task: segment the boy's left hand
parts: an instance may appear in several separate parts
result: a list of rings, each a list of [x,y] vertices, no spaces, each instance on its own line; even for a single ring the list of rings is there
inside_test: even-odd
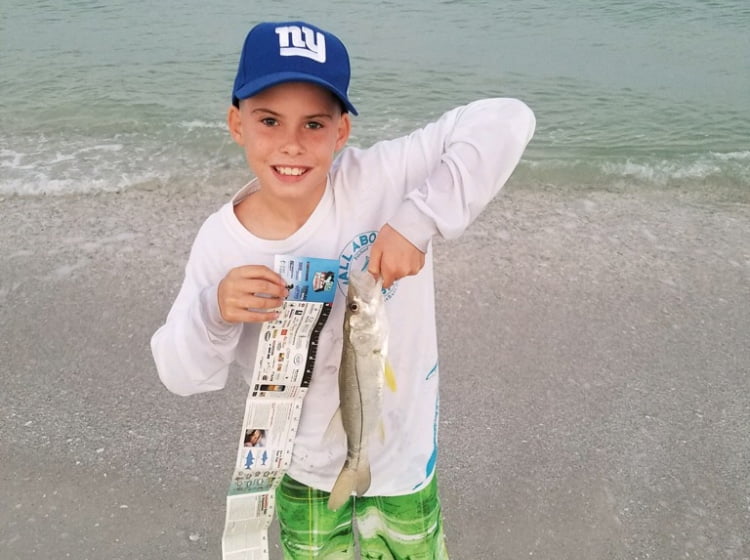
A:
[[[383,280],[383,287],[387,289],[397,280],[405,276],[417,274],[425,264],[425,254],[415,246],[390,225],[386,224],[381,228],[371,249],[368,271],[375,276],[381,276]]]

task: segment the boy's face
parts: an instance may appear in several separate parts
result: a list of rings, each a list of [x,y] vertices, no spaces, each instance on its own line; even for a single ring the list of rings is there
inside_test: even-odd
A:
[[[349,136],[351,125],[349,114],[343,113],[337,100],[328,90],[313,84],[302,82],[290,82],[271,87],[250,98],[241,101],[239,109],[233,106],[229,108],[228,119],[229,129],[235,141],[244,149],[249,166],[258,178],[264,195],[283,202],[317,202],[325,189],[327,178],[335,152],[343,147]]]

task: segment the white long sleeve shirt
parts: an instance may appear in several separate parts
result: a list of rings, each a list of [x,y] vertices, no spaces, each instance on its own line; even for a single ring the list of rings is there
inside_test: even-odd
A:
[[[152,350],[161,381],[171,391],[182,396],[224,388],[231,362],[237,364],[249,382],[255,361],[259,324],[229,324],[220,317],[216,287],[231,268],[250,264],[272,266],[278,253],[339,260],[339,275],[345,277],[350,267],[362,267],[378,231],[387,222],[426,254],[425,266],[418,275],[399,279],[385,295],[390,328],[389,360],[396,376],[397,391],[385,390],[383,410],[383,439],[372,437],[369,450],[373,483],[366,495],[399,495],[413,492],[432,479],[437,453],[438,397],[438,359],[430,240],[437,234],[447,239],[459,236],[498,192],[516,166],[535,129],[534,115],[526,105],[515,99],[484,99],[452,110],[422,129],[397,139],[380,142],[367,149],[344,148],[331,168],[325,193],[305,225],[285,240],[264,240],[253,235],[236,218],[234,206],[259,187],[254,180],[205,221],[194,242],[186,268],[184,282],[164,324],[152,337]],[[330,317],[320,335],[314,371],[304,403],[289,472],[293,478],[312,487],[330,491],[346,456],[346,441],[323,442],[327,427],[338,406],[338,369],[341,352],[345,294],[340,283]]]

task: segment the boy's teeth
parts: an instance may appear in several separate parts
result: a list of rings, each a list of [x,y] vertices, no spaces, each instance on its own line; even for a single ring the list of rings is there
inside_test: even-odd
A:
[[[299,168],[285,167],[277,167],[277,170],[280,174],[285,175],[292,175],[296,176],[301,175],[304,171],[305,170]]]

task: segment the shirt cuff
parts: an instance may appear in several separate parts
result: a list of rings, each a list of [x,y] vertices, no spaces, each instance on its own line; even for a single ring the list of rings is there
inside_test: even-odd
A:
[[[433,220],[422,212],[412,200],[406,199],[394,215],[388,220],[388,224],[397,231],[422,252],[426,253],[432,238],[437,232],[437,228]]]
[[[241,323],[229,323],[222,318],[219,307],[217,293],[218,285],[205,287],[200,294],[200,313],[210,339],[215,342],[218,341],[224,341],[238,336],[241,330]]]

